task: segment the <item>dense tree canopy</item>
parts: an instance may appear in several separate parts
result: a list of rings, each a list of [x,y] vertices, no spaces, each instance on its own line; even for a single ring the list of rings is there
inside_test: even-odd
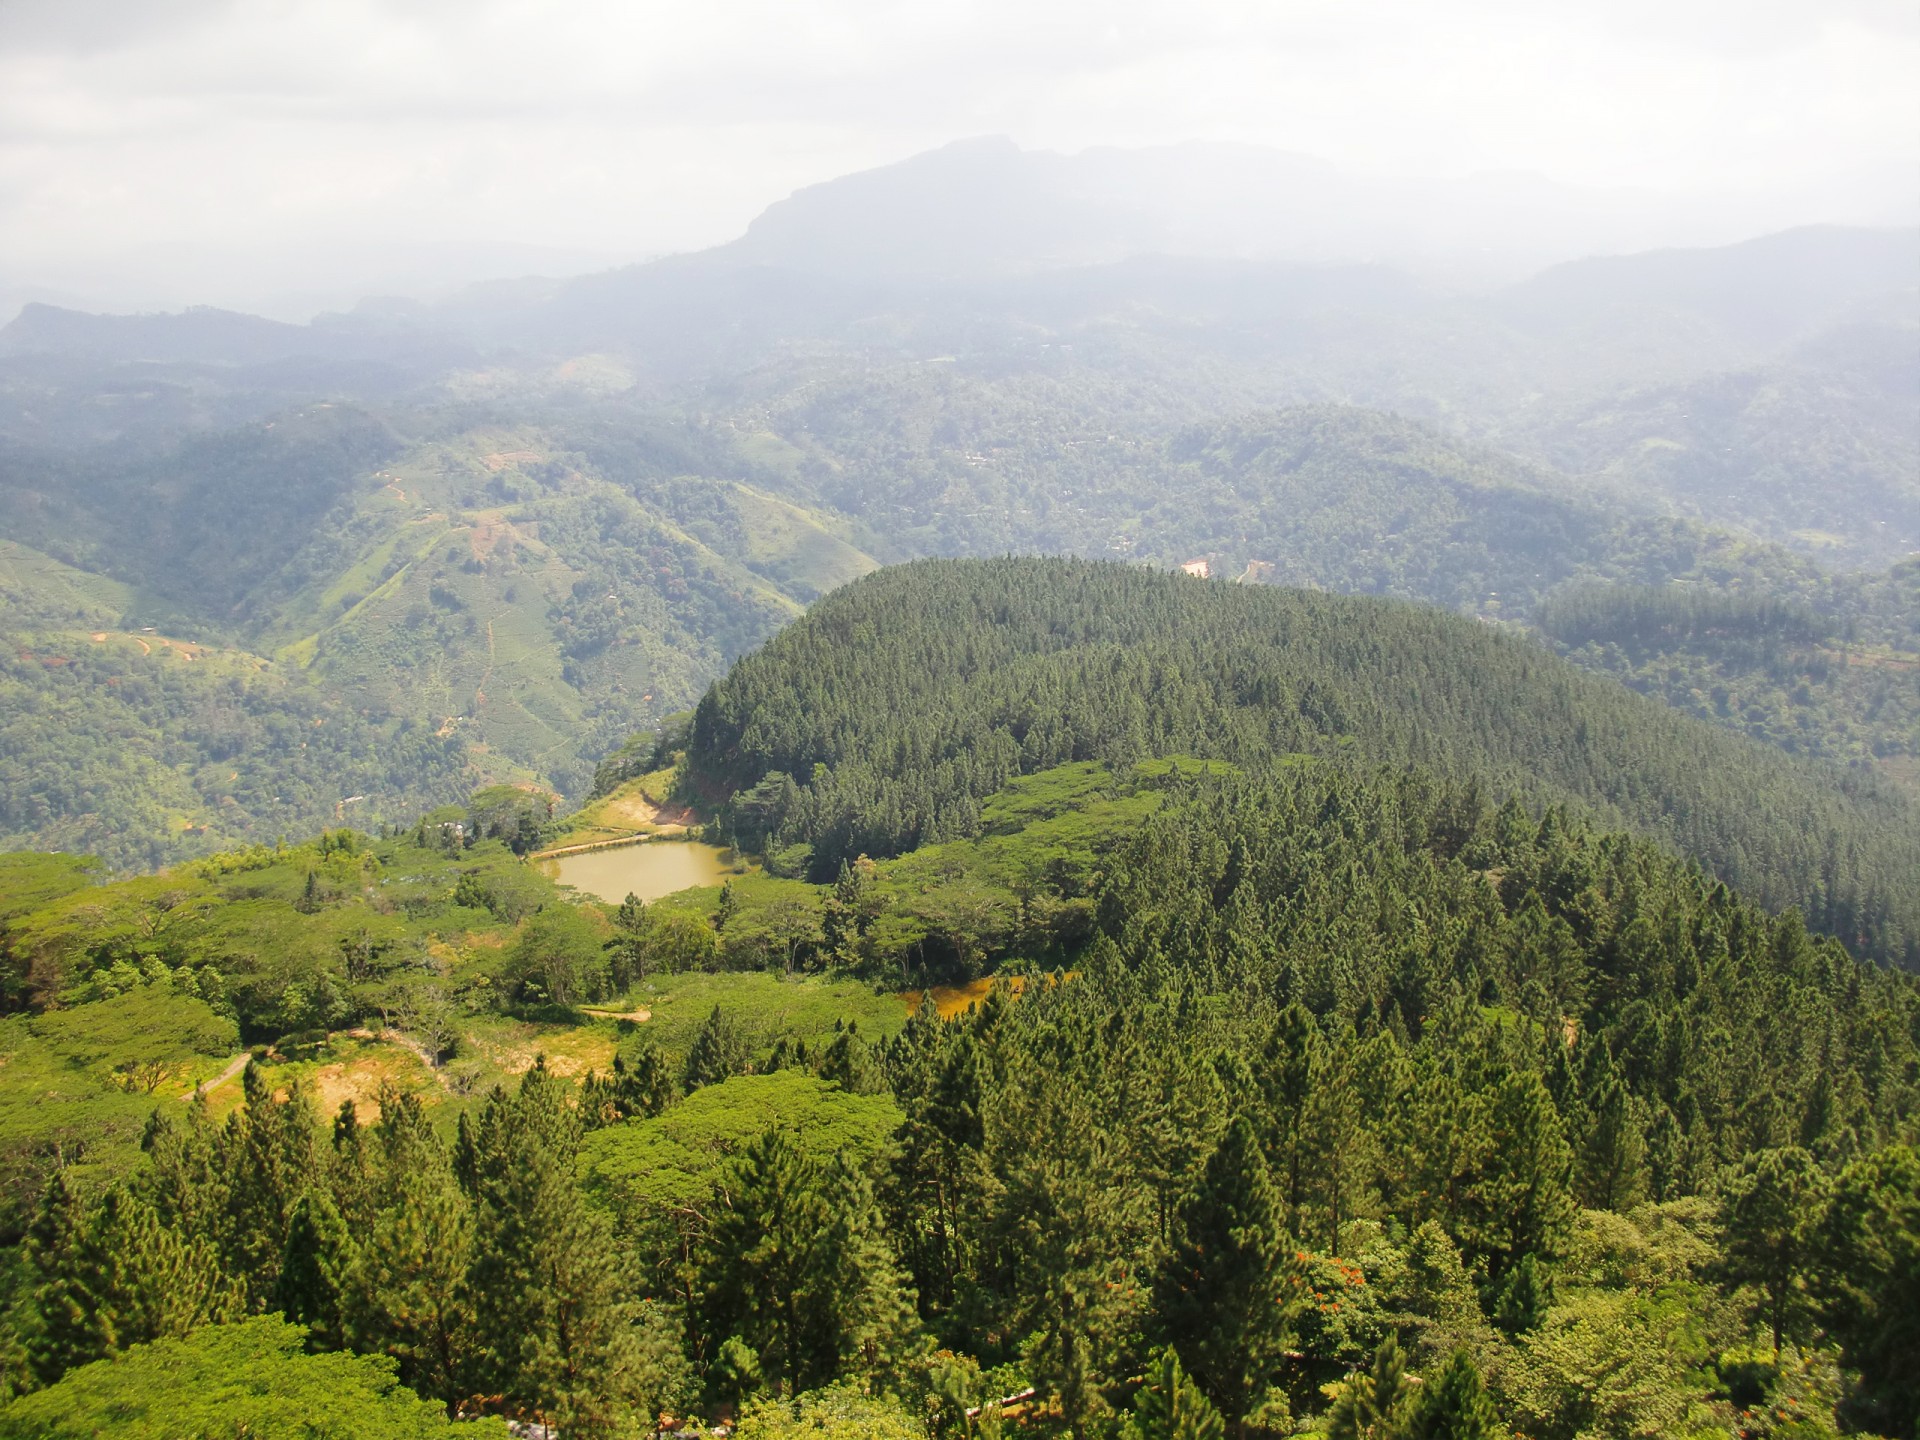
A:
[[[839,592],[738,667],[700,703],[688,740],[697,781],[735,792],[727,813],[734,833],[752,847],[809,846],[813,877],[830,879],[844,860],[976,833],[980,802],[1015,776],[1070,761],[1192,754],[1267,766],[1299,753],[1418,764],[1538,803],[1553,800],[1660,837],[1770,905],[1800,905],[1813,923],[1869,954],[1920,963],[1920,819],[1905,797],[1840,772],[1806,765],[1673,715],[1473,623],[1390,603],[1251,587],[1207,585],[1107,564],[1015,560],[923,563],[889,570]]]

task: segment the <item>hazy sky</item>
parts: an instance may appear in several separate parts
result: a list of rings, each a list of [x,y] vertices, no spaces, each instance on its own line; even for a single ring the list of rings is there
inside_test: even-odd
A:
[[[1268,144],[1371,171],[1431,176],[1527,168],[1573,183],[1777,192],[1818,220],[1905,217],[1920,191],[1920,5],[1911,0],[1097,0],[733,2],[716,0],[0,0],[0,296],[38,290],[115,304],[244,303],[353,285],[588,266],[730,239],[764,206],[800,185],[903,157],[962,136],[1004,132],[1026,146],[1061,150],[1216,138]]]

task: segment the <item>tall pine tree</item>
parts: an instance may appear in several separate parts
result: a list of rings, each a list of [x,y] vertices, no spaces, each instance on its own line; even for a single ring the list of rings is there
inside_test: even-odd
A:
[[[1154,1320],[1209,1397],[1230,1420],[1238,1421],[1254,1408],[1280,1372],[1289,1316],[1283,1293],[1285,1242],[1280,1210],[1253,1127],[1244,1117],[1237,1117],[1209,1159],[1197,1187],[1181,1208],[1174,1244],[1154,1291]]]
[[[604,1217],[589,1205],[574,1176],[582,1124],[573,1104],[573,1086],[551,1075],[542,1056],[524,1076],[517,1095],[495,1089],[470,1132],[475,1230],[469,1278],[486,1379],[527,1416],[556,1426],[572,1437],[612,1434],[648,1389],[640,1365],[614,1239]]]

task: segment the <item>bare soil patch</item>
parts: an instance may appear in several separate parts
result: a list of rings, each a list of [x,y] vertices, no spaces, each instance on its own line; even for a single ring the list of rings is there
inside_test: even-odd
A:
[[[539,463],[545,458],[537,452],[529,450],[515,450],[492,453],[481,458],[481,462],[491,473],[498,473],[507,468],[525,463]]]

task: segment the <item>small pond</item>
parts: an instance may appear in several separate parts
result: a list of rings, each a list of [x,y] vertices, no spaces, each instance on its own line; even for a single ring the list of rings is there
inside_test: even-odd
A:
[[[618,903],[631,893],[647,903],[690,887],[717,885],[739,870],[732,851],[699,842],[658,840],[555,857],[541,862],[543,871],[552,879],[603,900]]]

